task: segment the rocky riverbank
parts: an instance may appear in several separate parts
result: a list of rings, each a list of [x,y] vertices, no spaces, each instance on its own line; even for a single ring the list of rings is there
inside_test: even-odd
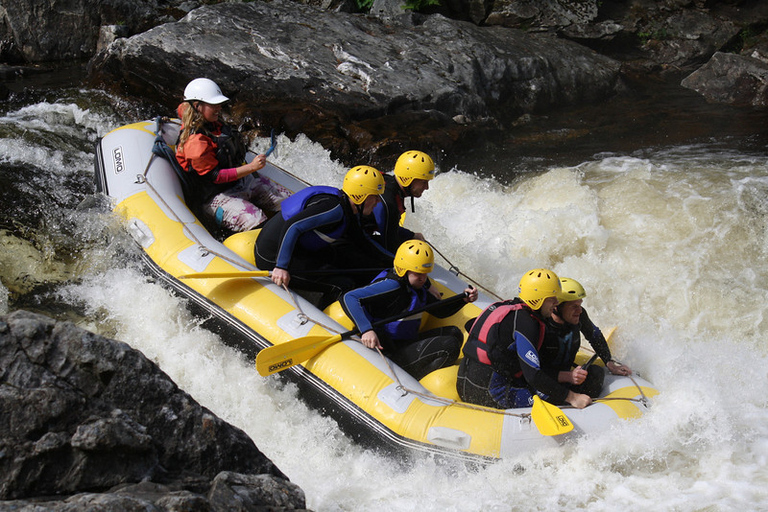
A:
[[[199,2],[146,2],[74,0],[75,7],[62,16],[57,3],[21,1],[6,7],[0,30],[0,57],[6,62],[37,62],[67,58],[90,58],[90,82],[123,95],[154,101],[160,110],[172,114],[185,84],[196,76],[213,76],[233,100],[233,114],[243,127],[265,134],[272,127],[292,137],[301,132],[330,149],[333,157],[350,165],[362,162],[388,165],[399,152],[413,146],[435,153],[453,153],[502,139],[512,127],[528,124],[532,117],[586,105],[595,105],[661,81],[693,89],[710,101],[761,108],[768,104],[765,28],[768,24],[768,4],[752,0],[577,1],[467,0],[444,2],[421,13],[402,11],[399,0],[377,0],[366,14],[350,2],[326,2],[319,6],[281,0],[266,2],[230,2],[201,6]]]
[[[41,315],[18,311],[0,318],[0,501],[0,510],[80,510],[185,510],[189,511],[300,510],[305,508],[304,494],[257,447],[245,433],[221,420],[174,384],[169,377],[143,355],[127,345],[87,332],[68,322],[57,322]]]

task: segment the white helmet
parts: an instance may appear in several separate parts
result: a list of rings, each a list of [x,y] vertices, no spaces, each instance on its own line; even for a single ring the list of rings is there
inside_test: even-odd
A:
[[[184,101],[201,101],[213,105],[217,105],[225,102],[230,99],[223,95],[218,85],[210,79],[204,78],[196,78],[187,85],[184,91]]]

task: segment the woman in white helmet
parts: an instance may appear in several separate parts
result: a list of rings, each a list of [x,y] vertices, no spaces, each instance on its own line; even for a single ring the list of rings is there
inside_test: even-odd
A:
[[[198,78],[191,81],[184,90],[184,102],[177,108],[182,121],[182,129],[176,151],[177,160],[183,169],[188,172],[195,192],[194,197],[186,199],[201,205],[203,214],[215,220],[218,225],[233,231],[249,231],[263,224],[268,218],[262,208],[269,211],[277,211],[281,201],[291,194],[288,190],[266,178],[258,175],[257,171],[265,166],[267,157],[263,154],[257,155],[251,162],[245,163],[246,148],[241,136],[234,128],[220,121],[222,105],[228,101],[216,83],[206,78]]]

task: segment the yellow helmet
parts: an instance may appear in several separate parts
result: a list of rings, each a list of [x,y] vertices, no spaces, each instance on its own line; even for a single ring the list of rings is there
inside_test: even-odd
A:
[[[581,284],[573,279],[569,278],[560,278],[561,288],[561,292],[558,296],[558,298],[561,302],[578,300],[586,297],[586,292]]]
[[[434,178],[435,172],[435,166],[433,160],[426,153],[419,151],[411,150],[404,153],[399,157],[395,164],[394,173],[399,183],[404,187],[408,187],[414,179],[430,180]]]
[[[381,172],[374,168],[369,166],[356,166],[349,170],[344,179],[342,189],[350,198],[354,204],[359,205],[363,203],[368,196],[373,194],[380,195],[384,193],[385,184],[383,176]]]
[[[434,253],[430,246],[425,242],[418,240],[410,240],[401,244],[395,254],[394,263],[395,272],[399,277],[403,277],[407,271],[411,271],[419,273],[428,273],[432,271],[434,262]]]
[[[539,310],[545,298],[554,297],[559,297],[562,290],[559,278],[553,271],[546,269],[534,269],[523,275],[519,283],[519,288],[518,297],[526,303],[532,310]]]

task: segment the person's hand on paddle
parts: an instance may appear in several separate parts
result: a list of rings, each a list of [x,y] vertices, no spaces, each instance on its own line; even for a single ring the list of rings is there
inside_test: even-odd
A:
[[[586,379],[588,375],[588,371],[580,366],[571,371],[564,371],[560,372],[558,380],[561,382],[573,385],[579,385],[583,383]]]
[[[582,409],[592,404],[592,399],[589,395],[577,393],[572,392],[574,391],[569,391],[566,400],[569,404],[578,409]]]
[[[266,155],[260,154],[253,158],[250,162],[236,168],[236,173],[238,179],[255,172],[263,168],[266,164]]]
[[[284,286],[282,285],[288,286],[291,278],[290,274],[287,270],[279,268],[274,268],[271,274],[271,278],[274,283],[279,286]]]
[[[361,335],[361,341],[367,348],[372,349],[384,349],[381,345],[378,337],[374,330],[369,330]]]
[[[474,302],[478,297],[478,293],[477,289],[470,285],[469,287],[464,290],[464,292],[466,296],[464,300],[468,303]]]
[[[632,370],[628,367],[617,361],[611,360],[606,365],[611,374],[627,376],[632,374]]]

